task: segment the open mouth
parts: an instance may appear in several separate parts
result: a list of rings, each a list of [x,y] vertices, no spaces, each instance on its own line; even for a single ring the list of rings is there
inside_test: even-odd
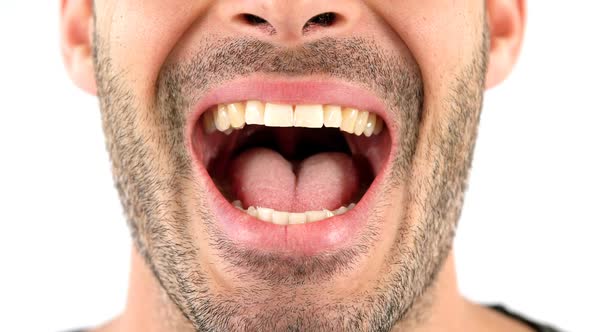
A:
[[[317,103],[318,94],[316,89],[313,98],[305,98],[305,89],[294,89],[300,94],[295,98],[274,98],[266,93],[254,93],[254,97],[270,97],[253,99],[246,97],[244,91],[233,100],[230,93],[223,102],[209,104],[200,111],[192,132],[193,154],[210,179],[211,189],[217,197],[211,205],[218,205],[217,214],[225,223],[229,232],[252,240],[253,231],[255,238],[265,237],[266,245],[275,240],[285,242],[287,227],[291,236],[290,242],[311,242],[310,233],[326,227],[326,237],[335,231],[339,236],[323,239],[332,243],[344,234],[351,234],[365,222],[375,202],[367,193],[376,183],[392,154],[392,138],[382,109],[371,109],[371,102],[364,108],[357,103],[346,104],[338,101],[355,96],[341,94],[331,103],[329,93],[319,98],[326,103]],[[321,242],[310,246],[322,250]],[[290,91],[287,85],[279,91]],[[350,232],[341,230],[336,228],[349,228]],[[284,228],[282,234],[276,228]]]

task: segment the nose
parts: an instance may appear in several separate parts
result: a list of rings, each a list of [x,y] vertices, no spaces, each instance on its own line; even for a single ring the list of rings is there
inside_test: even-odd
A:
[[[221,0],[217,11],[219,20],[228,24],[234,32],[250,35],[260,39],[268,39],[276,42],[295,43],[317,38],[346,34],[354,30],[359,25],[363,9],[362,1],[348,0],[253,0]]]

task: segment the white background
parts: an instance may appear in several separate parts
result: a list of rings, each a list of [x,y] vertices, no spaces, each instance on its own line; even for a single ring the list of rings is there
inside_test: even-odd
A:
[[[513,74],[505,84],[487,94],[470,186],[456,244],[459,280],[463,293],[472,299],[486,303],[502,302],[514,309],[574,332],[589,331],[588,314],[590,307],[589,233],[590,163],[590,108],[588,104],[590,69],[588,1],[561,0],[557,1],[530,1],[528,30],[522,56]],[[111,182],[109,161],[104,147],[97,101],[73,87],[64,73],[59,54],[57,1],[0,1],[0,331],[57,331],[73,327],[93,326],[119,313],[125,304],[130,242],[120,206]]]

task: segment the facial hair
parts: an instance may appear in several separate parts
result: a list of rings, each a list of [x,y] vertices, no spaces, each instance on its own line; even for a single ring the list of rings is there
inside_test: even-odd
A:
[[[431,286],[451,248],[472,156],[481,107],[489,44],[487,32],[474,50],[472,59],[455,77],[446,97],[436,105],[437,109],[424,109],[423,84],[419,68],[413,60],[391,54],[371,40],[359,38],[325,38],[294,48],[282,48],[256,39],[242,38],[207,39],[201,42],[196,53],[182,61],[166,63],[162,68],[155,87],[154,100],[143,102],[131,88],[125,68],[117,68],[109,54],[109,45],[103,44],[98,32],[95,37],[94,57],[104,133],[112,162],[114,180],[120,196],[135,245],[168,296],[197,331],[389,331],[403,320],[414,304]],[[370,90],[384,101],[389,111],[395,112],[397,153],[376,208],[379,212],[390,206],[387,195],[404,184],[406,189],[403,218],[400,223],[384,220],[383,213],[375,213],[356,245],[344,250],[315,257],[293,260],[253,252],[232,243],[217,230],[214,217],[206,203],[203,181],[194,175],[184,135],[191,106],[208,90],[224,82],[256,73],[296,77],[318,75],[345,80]],[[329,288],[330,279],[352,270],[374,244],[378,224],[397,228],[398,237],[388,253],[385,267],[371,291],[352,298],[335,299]],[[213,247],[230,267],[228,276],[247,269],[246,287],[231,294],[223,294],[212,289],[213,280],[201,263],[203,246]],[[420,125],[424,113],[443,112],[445,117],[437,118],[429,130],[430,142],[419,145]],[[208,234],[199,239],[191,233],[188,224],[202,222]],[[318,296],[316,285],[324,285],[328,302]],[[416,159],[431,166],[417,172]]]

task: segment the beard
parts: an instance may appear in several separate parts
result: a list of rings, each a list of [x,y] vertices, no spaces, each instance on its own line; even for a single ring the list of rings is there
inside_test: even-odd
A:
[[[115,181],[135,245],[170,300],[197,331],[389,331],[408,318],[416,303],[428,292],[450,251],[461,208],[473,151],[482,102],[489,44],[487,29],[470,60],[451,81],[447,95],[428,109],[424,106],[424,87],[418,66],[413,60],[393,55],[371,40],[356,38],[326,38],[292,49],[281,48],[255,39],[213,38],[202,41],[196,53],[183,60],[165,63],[159,74],[152,100],[142,100],[133,90],[125,68],[117,68],[99,34],[95,35],[94,58],[103,125]],[[224,82],[254,73],[298,77],[317,75],[348,81],[374,92],[396,116],[397,153],[376,210],[363,234],[354,246],[338,252],[290,260],[278,256],[264,255],[242,248],[228,240],[217,228],[215,219],[206,203],[203,180],[195,176],[185,134],[190,107],[208,90]],[[330,290],[330,281],[353,270],[379,239],[378,227],[398,234],[385,255],[384,263],[369,290],[351,297],[338,295]],[[204,262],[204,248],[212,248],[226,265],[224,272],[240,282],[242,286],[229,292],[220,292]],[[383,210],[392,206],[388,199],[393,190],[405,189],[401,221],[386,220]],[[205,232],[196,236],[193,223],[201,223]],[[426,116],[432,117],[429,126],[420,126]],[[422,134],[428,135],[428,140],[419,140]]]

